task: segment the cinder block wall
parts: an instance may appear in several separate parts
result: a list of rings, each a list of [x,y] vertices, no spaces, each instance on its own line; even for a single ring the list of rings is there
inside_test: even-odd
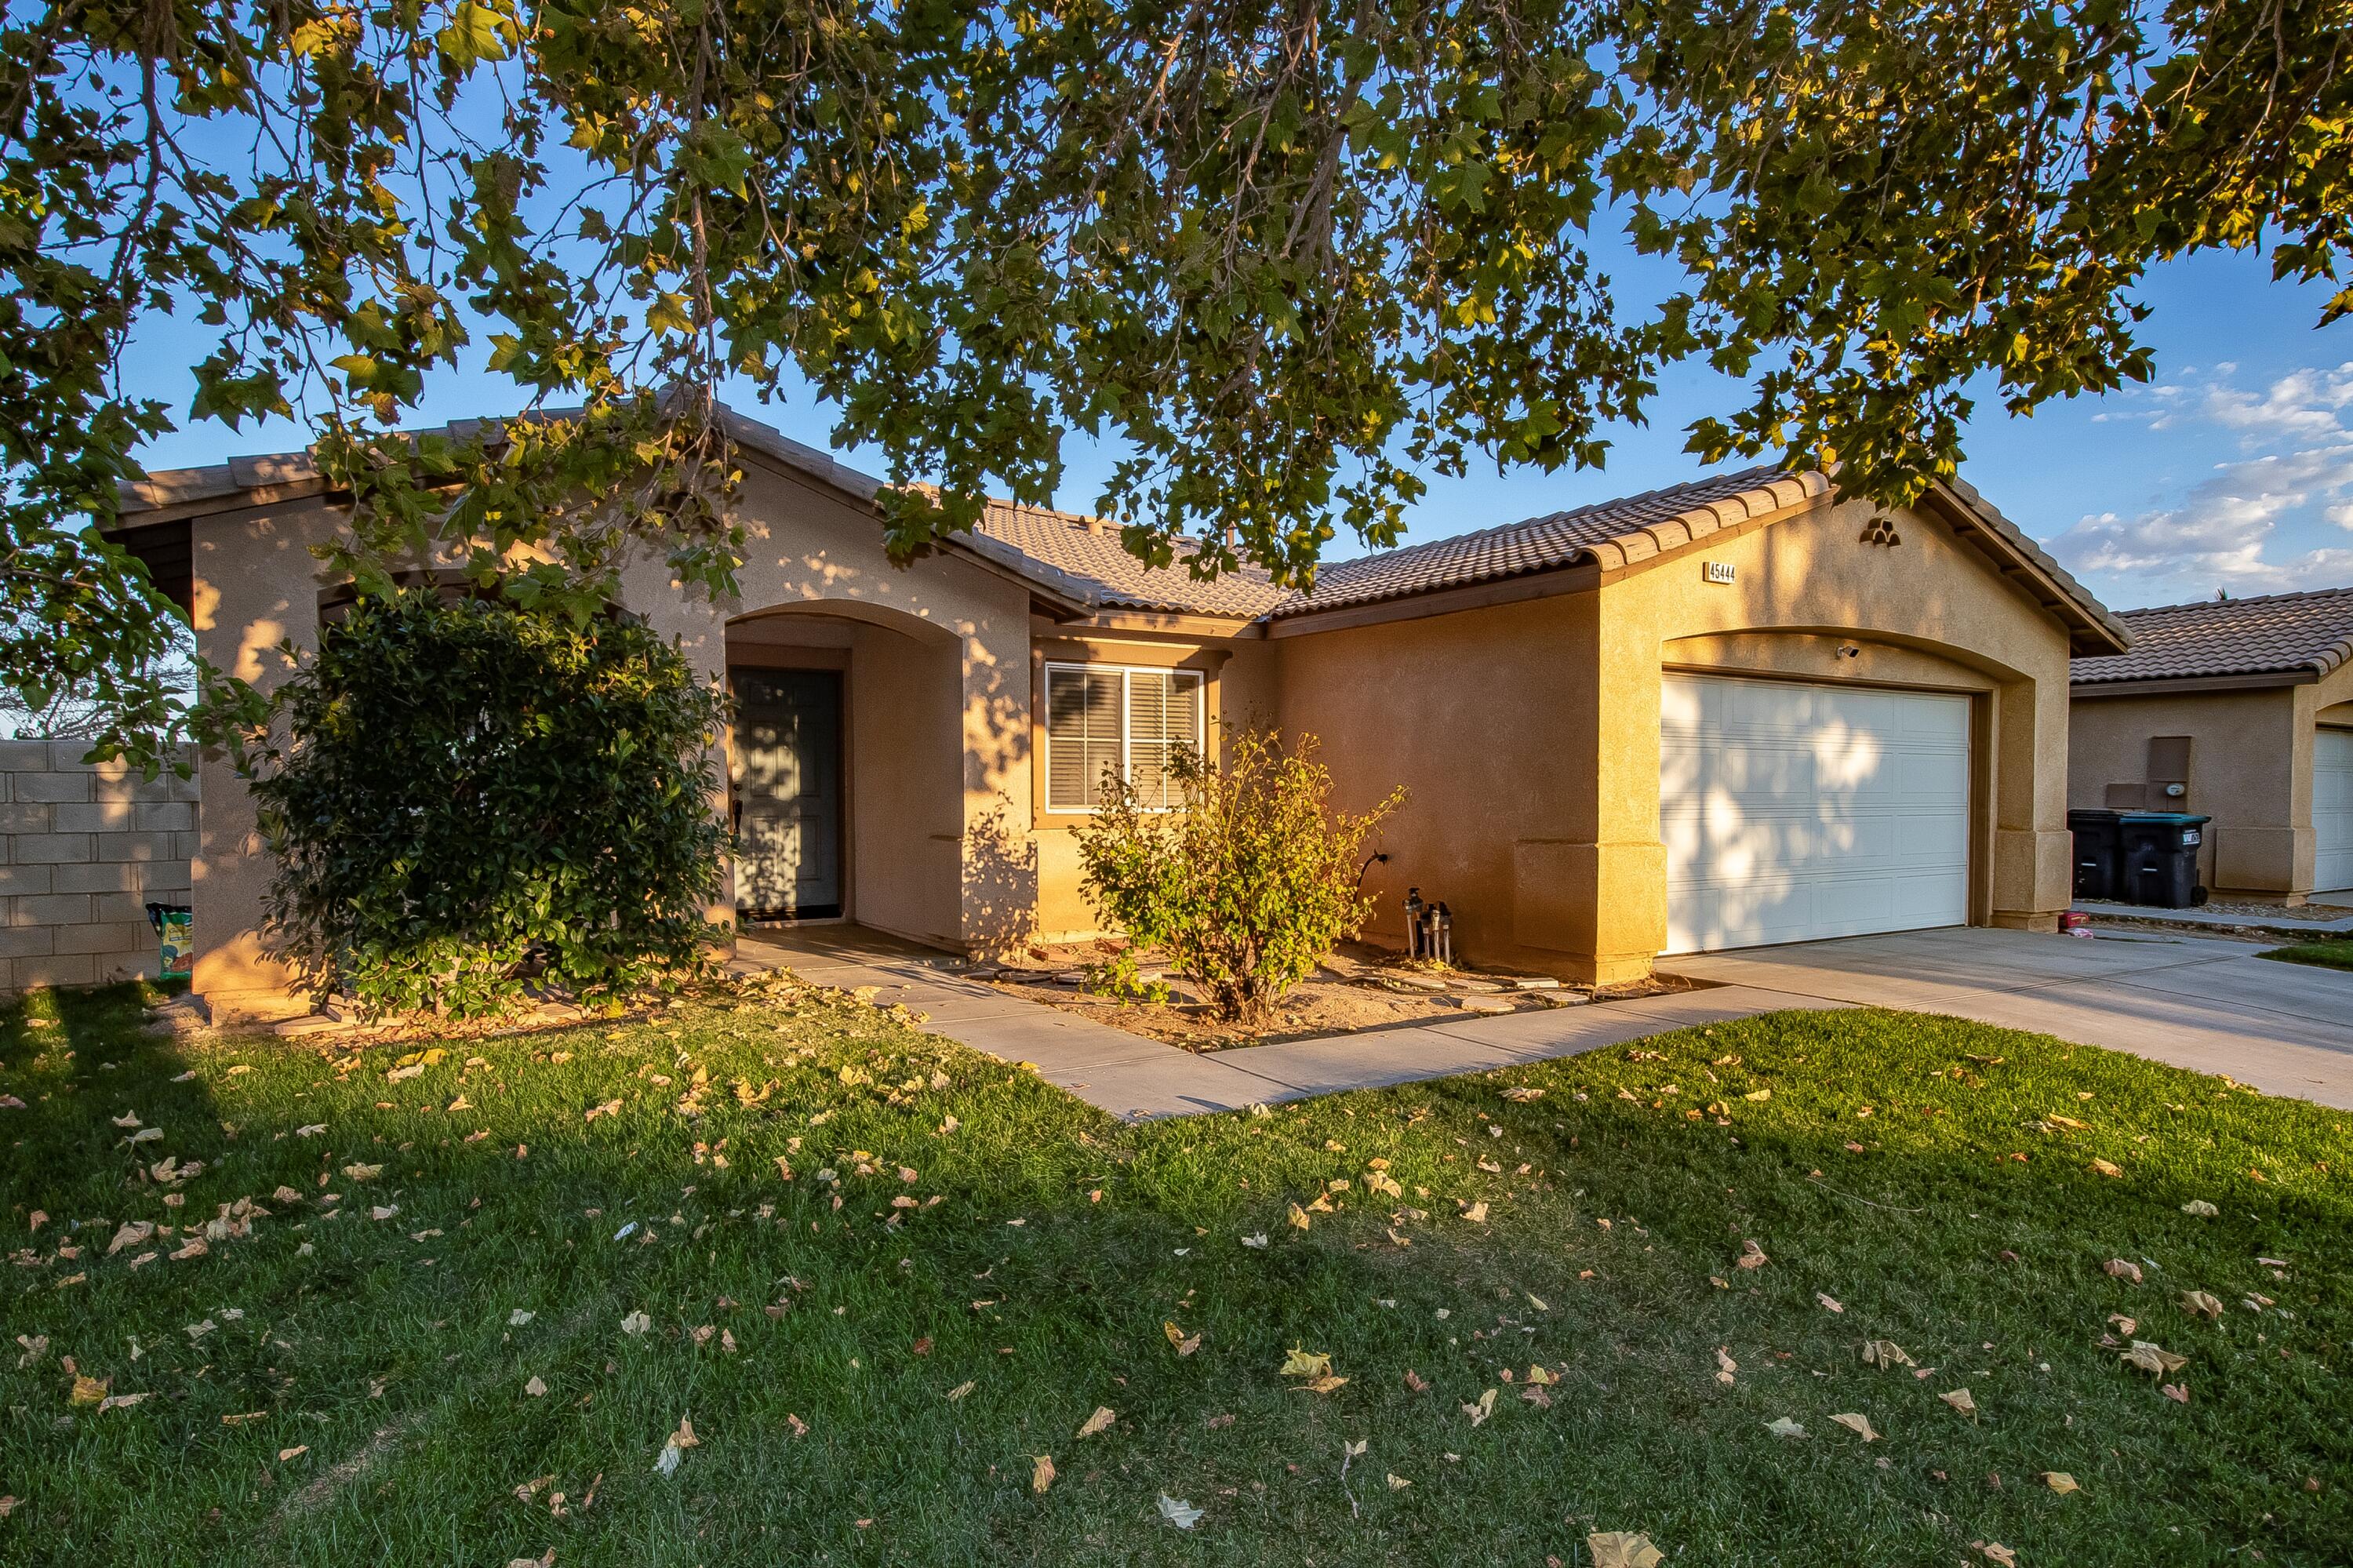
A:
[[[157,973],[158,944],[143,910],[147,902],[187,905],[196,836],[197,781],[164,773],[151,782],[124,763],[85,765],[86,742],[66,741],[0,741],[0,995],[47,985],[87,985]]]

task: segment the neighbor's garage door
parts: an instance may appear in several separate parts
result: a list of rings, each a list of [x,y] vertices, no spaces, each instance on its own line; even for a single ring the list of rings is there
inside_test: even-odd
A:
[[[2316,836],[2315,889],[2325,892],[2353,890],[2353,730],[2323,727],[2316,731],[2314,756],[2313,820]]]
[[[1969,704],[1965,696],[1864,690],[1731,678],[1668,674],[1663,683],[1661,798],[1662,836],[1666,847],[1670,952],[1699,951],[1967,923],[1970,782]]]

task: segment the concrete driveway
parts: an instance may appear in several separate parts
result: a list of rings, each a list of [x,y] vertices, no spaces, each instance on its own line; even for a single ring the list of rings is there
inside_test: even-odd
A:
[[[2266,1092],[2353,1110],[2353,973],[2257,959],[2258,946],[2207,937],[2104,933],[2089,938],[1958,927],[1663,959],[1662,969],[1786,996],[1790,1007],[1827,1001],[1947,1014],[2137,1054],[2170,1065],[2232,1077]]]

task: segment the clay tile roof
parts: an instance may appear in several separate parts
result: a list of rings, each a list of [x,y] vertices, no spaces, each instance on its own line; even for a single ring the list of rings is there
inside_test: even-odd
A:
[[[1822,475],[1757,467],[1482,531],[1326,565],[1310,593],[1291,595],[1273,612],[1282,617],[1417,595],[1588,562],[1611,569],[1632,564],[1755,516],[1781,510],[1823,493],[1830,488]]]
[[[2070,675],[2073,684],[2309,673],[2308,679],[2326,675],[2353,657],[2353,587],[2244,599],[2198,602],[2122,612],[2119,617],[2132,635],[2131,651],[2119,655],[2074,659]]]
[[[992,499],[973,531],[958,538],[983,555],[1029,575],[1041,577],[1082,602],[1099,607],[1130,608],[1255,620],[1286,598],[1289,590],[1275,586],[1263,569],[1250,565],[1206,579],[1193,577],[1182,556],[1169,567],[1151,567],[1125,549],[1116,522]]]

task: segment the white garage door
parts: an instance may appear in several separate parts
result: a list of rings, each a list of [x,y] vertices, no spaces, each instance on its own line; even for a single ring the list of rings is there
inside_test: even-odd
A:
[[[2316,837],[2315,888],[2322,892],[2353,891],[2353,730],[2322,727],[2315,732],[2313,817]]]
[[[1669,673],[1663,683],[1661,795],[1662,838],[1666,847],[1670,952],[1701,951],[1967,923],[1970,782],[1969,706],[1966,697]]]

